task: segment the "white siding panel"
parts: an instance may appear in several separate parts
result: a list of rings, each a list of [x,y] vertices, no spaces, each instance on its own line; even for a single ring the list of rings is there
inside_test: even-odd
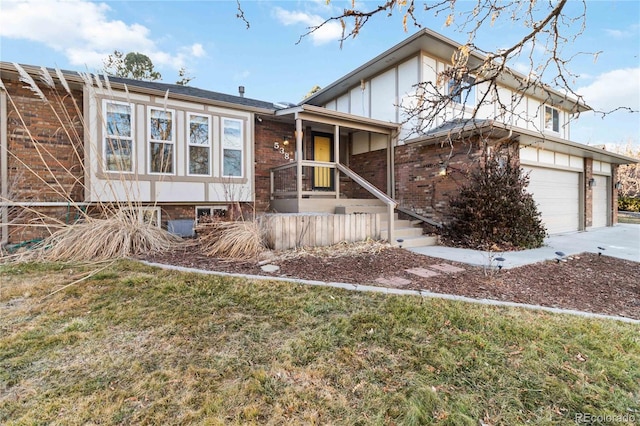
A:
[[[529,119],[526,128],[530,130],[536,131],[540,131],[541,127],[541,102],[532,98],[527,97]]]
[[[493,97],[491,94],[487,95],[485,99],[481,101],[486,93],[489,89],[489,83],[482,83],[477,86],[477,102],[479,102],[477,116],[477,118],[481,119],[486,118],[490,118],[495,116],[495,106],[493,102]]]
[[[601,165],[601,171],[602,173],[607,175],[611,175],[611,165],[610,163],[602,162]]]
[[[600,172],[601,170],[601,162],[599,161],[593,161],[592,168],[593,172]]]
[[[549,164],[554,164],[555,160],[554,151],[539,150],[538,157],[539,155],[539,162]]]
[[[197,182],[174,182],[163,181],[155,183],[156,201],[163,202],[177,202],[181,201],[190,202],[196,202],[205,201],[205,187],[203,183]]]
[[[143,202],[154,201],[151,199],[150,182],[146,181],[126,180],[119,180],[116,175],[113,180],[104,180],[94,179],[92,187],[92,201],[112,202],[121,201],[128,201],[133,200]]]
[[[560,153],[556,153],[555,156],[555,164],[559,166],[569,167],[569,155]]]
[[[520,160],[537,162],[538,161],[537,150],[536,148],[531,147],[521,146],[519,156],[520,154]]]
[[[533,195],[548,233],[553,234],[580,230],[580,190],[579,181],[580,174],[576,172],[536,167],[523,167],[524,171],[529,173],[530,181],[527,190]]]
[[[609,207],[609,192],[608,177],[604,176],[594,176],[595,182],[595,186],[593,186],[591,190],[593,191],[592,198],[593,205],[592,208],[592,227],[604,227],[608,225]]]
[[[326,109],[335,111],[336,109],[336,102],[337,101],[333,100],[329,102],[325,105],[325,107]]]
[[[570,156],[570,167],[574,168],[578,168],[582,169],[583,167],[584,161],[582,157]]]
[[[356,115],[365,117],[369,117],[369,86],[366,81],[364,90],[360,87],[353,88],[350,92],[350,113]]]
[[[376,133],[372,133],[371,136],[371,151],[373,151],[387,148],[388,140],[386,135]]]
[[[349,94],[344,94],[337,99],[337,111],[345,113],[349,113],[349,103],[350,99],[349,98]]]
[[[437,64],[436,60],[432,58],[427,56],[422,56],[422,81],[429,82],[435,82],[437,78]]]
[[[380,120],[396,122],[396,86],[395,69],[392,69],[376,77],[371,80],[371,118]]]
[[[367,132],[357,132],[353,134],[352,150],[352,154],[355,155],[365,153],[369,151],[369,136]]]

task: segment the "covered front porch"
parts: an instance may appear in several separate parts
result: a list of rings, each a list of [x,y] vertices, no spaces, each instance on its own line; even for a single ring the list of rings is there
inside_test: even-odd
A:
[[[393,155],[399,128],[398,124],[359,117],[309,105],[304,105],[277,111],[276,116],[291,120],[296,124],[292,142],[285,138],[276,149],[280,149],[283,155],[289,154],[289,158],[280,165],[270,170],[270,197],[272,210],[279,212],[321,212],[334,213],[337,206],[358,205],[357,200],[368,200],[360,203],[391,205],[396,205],[393,199],[394,178]],[[353,160],[360,155],[377,151],[374,155],[376,164],[371,164],[372,159],[365,165]]]

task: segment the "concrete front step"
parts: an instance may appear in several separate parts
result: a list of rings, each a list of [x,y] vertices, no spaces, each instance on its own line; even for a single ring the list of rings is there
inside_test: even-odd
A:
[[[347,205],[343,206],[339,205],[335,207],[335,213],[338,214],[368,213],[376,213],[383,214],[388,212],[388,207],[384,205]]]
[[[408,248],[428,246],[433,246],[438,245],[438,237],[434,236],[420,235],[422,236],[415,237],[401,238],[404,240],[401,244],[396,241],[391,245],[398,246],[402,245],[402,248]]]
[[[423,234],[422,228],[412,227],[407,227],[396,226],[394,229],[394,239],[400,238],[417,237]],[[388,237],[388,228],[381,228],[381,238],[386,240]]]

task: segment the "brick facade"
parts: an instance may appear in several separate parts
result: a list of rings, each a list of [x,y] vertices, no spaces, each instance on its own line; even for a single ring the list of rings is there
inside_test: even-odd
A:
[[[67,96],[61,99],[58,92],[42,89],[49,102],[45,102],[36,96],[20,82],[5,81],[8,96],[13,102],[8,102],[7,119],[8,159],[8,179],[11,198],[17,201],[62,202],[70,200],[80,202],[84,200],[84,173],[83,126],[71,98]],[[76,90],[74,95],[77,105],[82,109],[82,90]]]
[[[270,200],[270,169],[277,166],[290,163],[279,150],[274,149],[274,143],[277,142],[281,145],[285,137],[289,139],[289,144],[285,149],[293,159],[296,148],[294,133],[294,128],[292,124],[262,118],[261,121],[256,120],[255,127],[255,202],[257,211],[268,211]]]
[[[387,189],[387,149],[382,149],[349,156],[349,168],[372,184],[377,188],[386,193]],[[359,185],[348,179],[341,183],[341,192],[345,194],[348,198],[374,198],[371,194]]]
[[[442,223],[448,219],[449,199],[457,193],[460,187],[468,181],[467,176],[472,167],[477,166],[482,155],[481,150],[477,142],[461,143],[453,143],[453,152],[448,144],[424,145],[410,144],[396,147],[395,161],[396,199],[400,206],[411,209],[417,213]],[[440,175],[441,165],[447,164],[447,175]],[[446,162],[451,153],[451,158]]]

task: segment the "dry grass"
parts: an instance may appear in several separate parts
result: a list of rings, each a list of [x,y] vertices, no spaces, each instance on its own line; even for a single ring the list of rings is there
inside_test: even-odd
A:
[[[199,236],[198,240],[202,248],[202,252],[208,256],[241,260],[247,260],[254,259],[262,252],[266,249],[263,239],[263,232],[259,225],[256,221],[216,221],[207,222],[200,224],[195,228]]]
[[[342,242],[330,246],[308,247],[303,247],[272,252],[274,259],[281,260],[296,259],[308,256],[325,257],[329,258],[354,256],[368,254],[374,255],[391,247],[388,243],[370,239],[360,242]]]
[[[7,258],[11,260],[26,261],[42,260],[53,262],[67,261],[80,262],[97,262],[112,259],[124,258],[144,253],[166,251],[181,243],[181,238],[170,233],[151,223],[145,222],[134,215],[117,214],[106,218],[87,218],[85,221],[63,227],[44,240],[33,250],[24,252]]]
[[[42,424],[163,424],[280,424],[533,425],[570,425],[578,414],[628,416],[616,424],[636,424],[640,411],[640,342],[638,325],[438,300],[352,292],[273,281],[263,282],[163,271],[123,260],[84,281],[82,286],[65,287],[66,283],[90,271],[66,264],[16,264],[0,266],[3,290],[0,294],[0,424],[7,425]],[[47,298],[52,288],[61,290]]]

